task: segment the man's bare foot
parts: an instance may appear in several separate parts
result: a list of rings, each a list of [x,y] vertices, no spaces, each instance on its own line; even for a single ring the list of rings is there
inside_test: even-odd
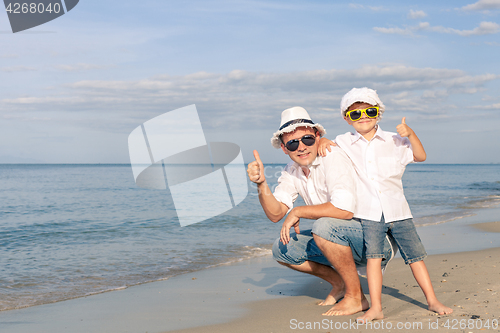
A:
[[[438,301],[437,300],[433,302],[429,302],[429,307],[427,308],[431,311],[438,313],[439,315],[450,314],[454,311],[450,308],[444,305]]]
[[[328,316],[336,316],[349,315],[369,309],[369,304],[363,293],[361,300],[357,299],[350,296],[346,296],[329,310],[322,314]]]
[[[366,323],[375,320],[382,319],[384,318],[383,311],[378,309],[372,308],[370,308],[365,314],[361,316],[356,319],[358,323]]]
[[[339,300],[343,298],[345,294],[345,287],[342,286],[341,288],[337,288],[333,287],[331,291],[324,301],[318,302],[317,304],[321,306],[325,306],[332,305],[336,304]]]

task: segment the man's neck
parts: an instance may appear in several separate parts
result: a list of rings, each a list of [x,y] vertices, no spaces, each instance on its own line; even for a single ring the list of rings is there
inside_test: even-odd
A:
[[[301,166],[301,168],[303,172],[306,177],[307,179],[310,173],[310,170],[308,166]]]

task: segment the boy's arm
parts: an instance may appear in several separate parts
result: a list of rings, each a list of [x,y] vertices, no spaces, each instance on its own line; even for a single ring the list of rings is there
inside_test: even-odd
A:
[[[406,126],[405,117],[403,117],[401,123],[396,127],[398,134],[402,137],[407,137],[409,140],[412,147],[414,160],[416,162],[422,162],[426,160],[426,153],[423,146],[421,142],[413,130],[407,125]]]
[[[264,211],[266,215],[271,221],[275,223],[281,220],[286,214],[288,210],[287,206],[276,199],[270,189],[266,181],[265,176],[263,164],[257,151],[254,149],[254,156],[256,160],[248,164],[247,172],[250,180],[257,184],[259,200]]]
[[[327,149],[330,153],[331,151],[330,145],[331,146],[336,146],[336,143],[324,137],[320,139],[318,147],[318,155],[324,157],[326,156],[327,152],[326,153]]]

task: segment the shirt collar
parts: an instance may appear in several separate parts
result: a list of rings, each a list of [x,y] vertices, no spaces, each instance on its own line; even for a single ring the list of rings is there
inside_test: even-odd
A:
[[[380,126],[380,125],[377,124],[377,129],[375,134],[373,138],[378,138],[382,140],[382,141],[386,141],[384,137],[384,133]],[[365,141],[367,141],[363,136],[356,131],[351,137],[351,144],[353,144],[359,140],[361,139]]]

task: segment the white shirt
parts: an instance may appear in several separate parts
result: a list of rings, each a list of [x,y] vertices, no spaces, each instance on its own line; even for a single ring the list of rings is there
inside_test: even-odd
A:
[[[367,141],[363,136],[356,132],[355,134],[349,133],[337,136],[336,141],[337,145],[345,151],[354,164],[358,176],[357,201],[354,217],[376,221],[381,221],[382,212],[386,223],[411,218],[411,211],[404,195],[401,179],[407,165],[414,160],[412,149],[408,138],[403,138],[396,133],[386,132],[379,127],[371,141]]]
[[[351,161],[343,151],[337,147],[333,147],[332,151],[327,156],[323,157],[317,156],[309,168],[310,172],[307,178],[298,163],[291,162],[287,165],[278,180],[278,185],[274,191],[274,195],[277,200],[285,204],[289,209],[293,208],[293,203],[297,198],[299,194],[304,200],[307,205],[317,205],[330,202],[337,208],[354,213],[356,196],[356,185],[354,168]]]

